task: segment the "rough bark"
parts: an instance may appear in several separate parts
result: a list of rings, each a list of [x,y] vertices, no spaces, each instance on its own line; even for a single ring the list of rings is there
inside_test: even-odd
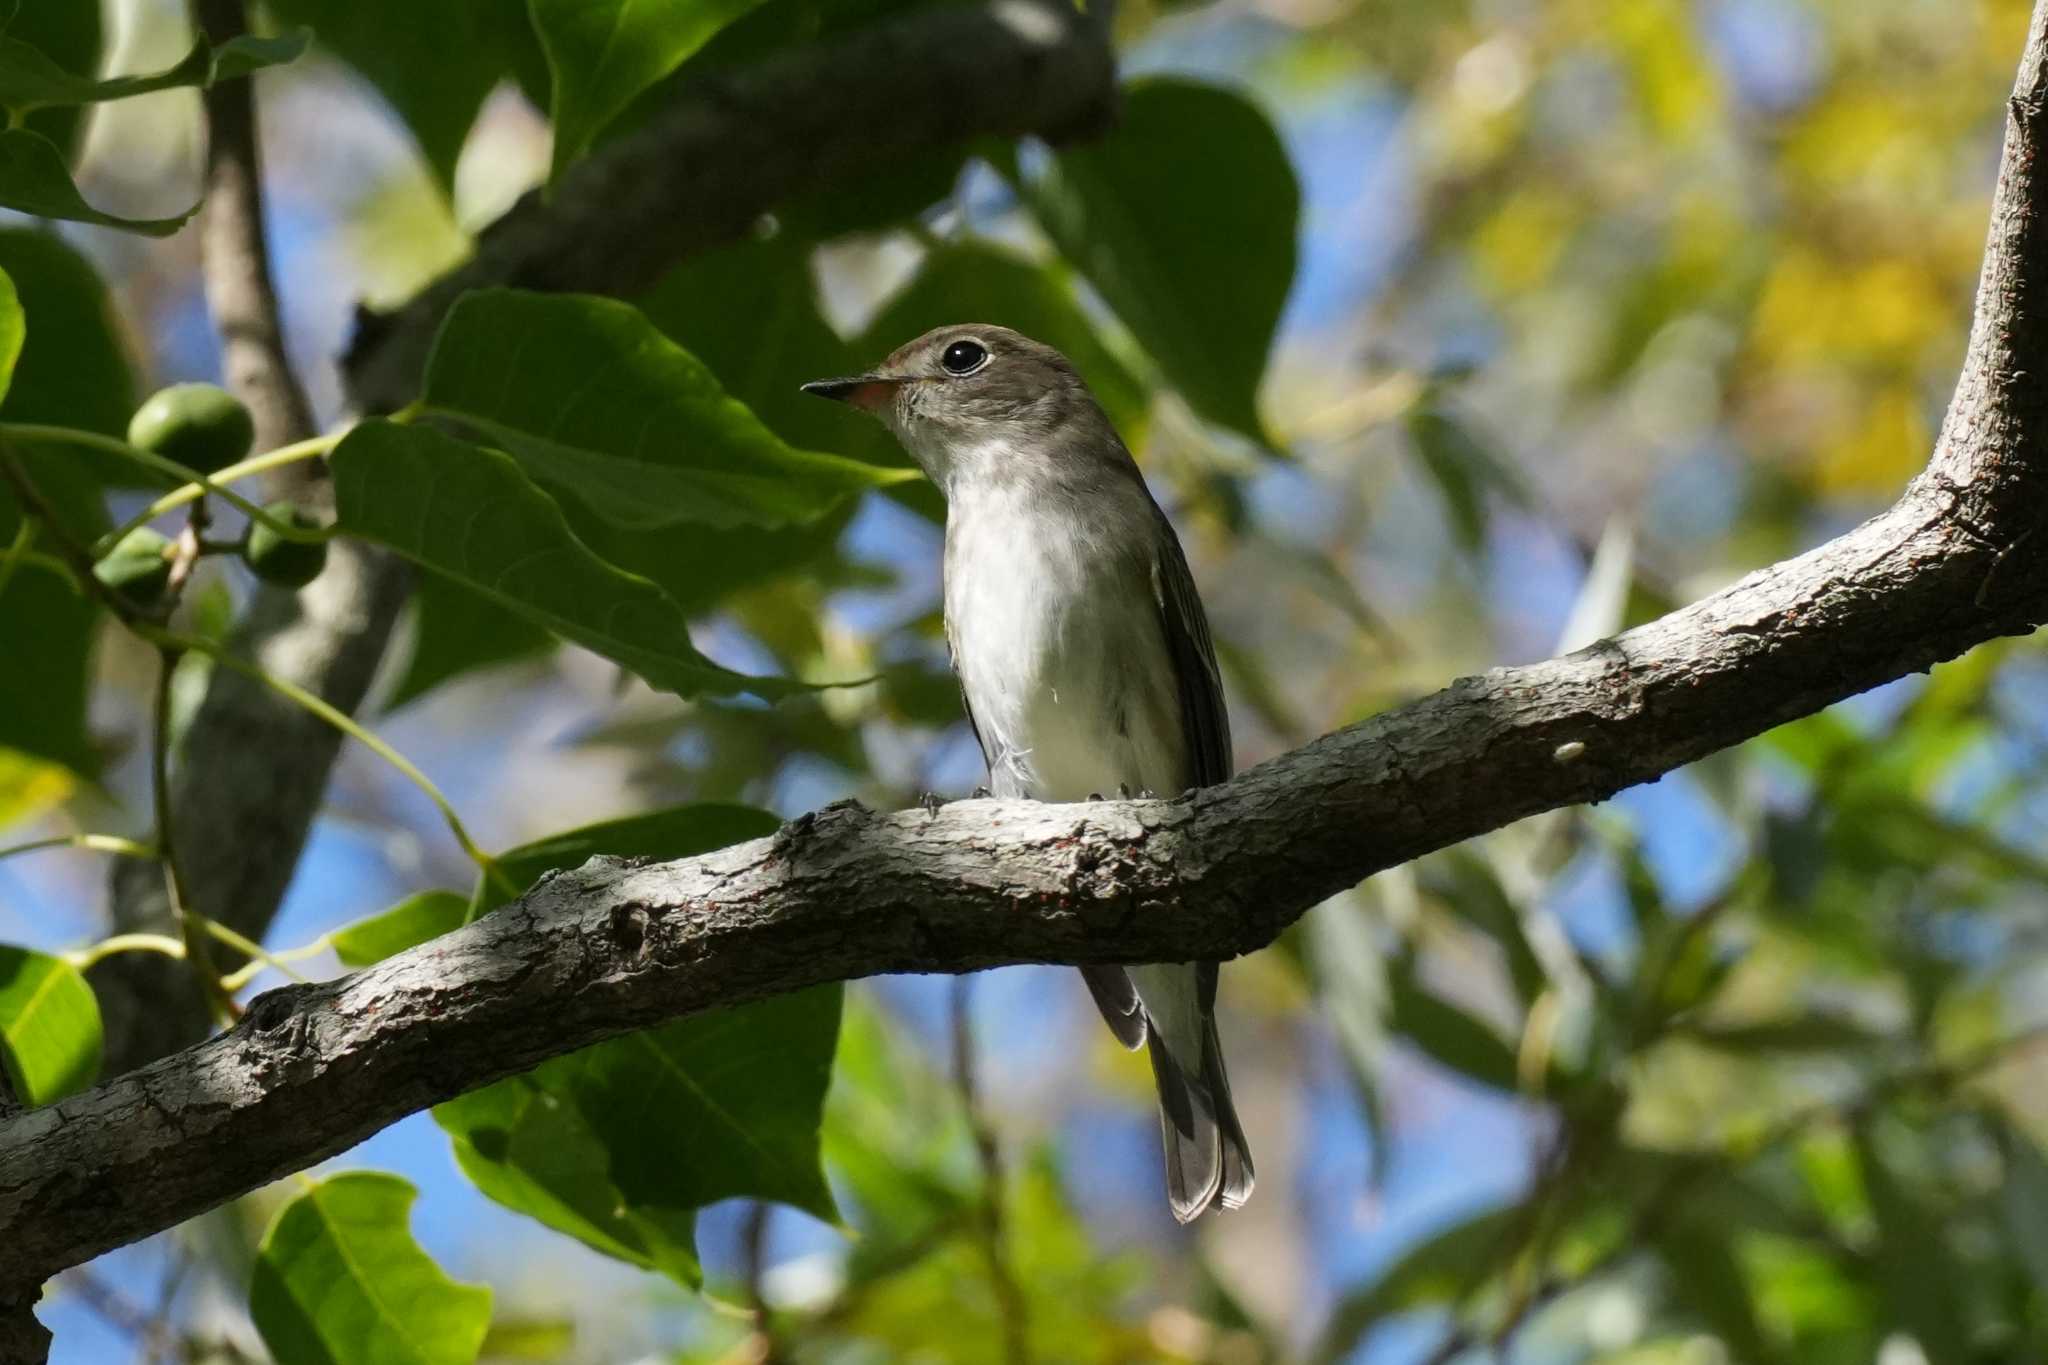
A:
[[[2043,392],[2027,361],[2048,346],[2037,135],[2044,111],[2048,0],[2037,5],[2008,128],[1975,326],[1963,375],[1928,469],[1889,511],[1843,536],[1657,621],[1562,658],[1473,677],[1178,800],[1059,806],[978,801],[888,816],[842,806],[799,819],[774,836],[683,862],[640,865],[607,859],[547,880],[491,917],[348,978],[266,994],[233,1031],[57,1104],[0,1120],[0,1286],[20,1296],[46,1276],[339,1151],[402,1115],[589,1042],[660,1020],[826,981],[892,971],[959,971],[1021,961],[1076,962],[1221,957],[1257,948],[1319,899],[1373,872],[1542,810],[1592,800],[1999,636],[2026,632],[2048,616],[2048,538],[2034,535],[2048,505]]]
[[[745,234],[763,214],[800,195],[854,182],[911,155],[989,135],[1062,138],[1106,126],[1115,98],[1114,60],[1101,26],[1053,4],[1008,0],[995,6],[929,10],[837,42],[803,49],[694,88],[654,123],[580,163],[551,198],[534,192],[482,235],[476,256],[393,314],[365,317],[343,366],[353,404],[363,412],[390,411],[412,400],[440,318],[463,291],[488,285],[629,295],[687,256]],[[186,868],[200,910],[260,939],[291,880],[340,745],[334,733],[255,681],[217,669],[180,751],[174,798]],[[246,79],[211,91],[205,269],[231,386],[252,408],[264,448],[302,435],[311,424],[285,358],[263,240],[255,111]],[[238,631],[235,648],[350,713],[369,687],[409,588],[405,568],[395,557],[345,541],[332,544],[326,574],[300,594],[265,588]],[[203,1000],[178,964],[129,954],[100,964],[93,978],[108,1006],[108,1070],[125,1071],[199,1039],[208,1025]],[[166,930],[169,911],[159,871],[146,864],[121,864],[112,871],[112,903],[119,928]],[[241,0],[202,0],[201,17],[217,38],[235,31]]]

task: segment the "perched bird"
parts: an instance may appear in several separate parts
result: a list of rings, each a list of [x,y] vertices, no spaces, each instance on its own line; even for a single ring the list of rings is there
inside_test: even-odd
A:
[[[807,383],[803,391],[848,403],[880,418],[945,495],[944,617],[954,669],[997,797],[1076,802],[1121,793],[1173,794],[1228,778],[1232,753],[1224,699],[1204,611],[1172,525],[1153,500],[1129,451],[1072,364],[1056,350],[1003,327],[975,324],[938,328],[901,347],[869,374]],[[1238,1208],[1254,1188],[1253,1166],[1231,1098],[1214,1019],[1217,962],[1081,968],[1102,1016],[1126,1047],[1148,1046],[1160,1101],[1168,1194],[1174,1217],[1186,1223],[1214,1204]]]

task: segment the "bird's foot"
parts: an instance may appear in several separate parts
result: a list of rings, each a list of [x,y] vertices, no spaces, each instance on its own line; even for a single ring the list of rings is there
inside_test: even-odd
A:
[[[992,791],[986,786],[977,786],[972,791],[969,799],[992,799]]]
[[[917,804],[925,813],[928,819],[934,817],[945,803],[943,799],[936,793],[931,791],[925,791],[918,797]]]

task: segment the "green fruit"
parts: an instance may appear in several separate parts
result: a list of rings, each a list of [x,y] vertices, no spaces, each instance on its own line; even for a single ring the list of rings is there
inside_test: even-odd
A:
[[[241,552],[253,572],[264,580],[281,586],[302,587],[314,580],[324,568],[327,550],[324,542],[302,542],[286,539],[261,522],[252,522]],[[304,529],[318,529],[322,523],[306,510],[288,502],[276,502],[263,509],[273,519]]]
[[[167,586],[171,571],[171,542],[154,530],[145,527],[129,532],[93,566],[94,577],[132,602],[146,606],[158,602]]]
[[[211,384],[189,383],[164,388],[145,401],[132,417],[127,434],[129,444],[210,475],[246,457],[254,442],[254,424],[247,408],[227,392]]]

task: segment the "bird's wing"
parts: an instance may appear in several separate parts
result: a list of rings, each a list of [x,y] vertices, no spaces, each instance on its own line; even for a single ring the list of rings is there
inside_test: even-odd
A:
[[[1188,757],[1189,779],[1193,786],[1209,786],[1228,779],[1232,767],[1230,729],[1223,691],[1207,619],[1179,542],[1168,518],[1154,505],[1157,528],[1152,578],[1164,636],[1176,676],[1183,737]]]

